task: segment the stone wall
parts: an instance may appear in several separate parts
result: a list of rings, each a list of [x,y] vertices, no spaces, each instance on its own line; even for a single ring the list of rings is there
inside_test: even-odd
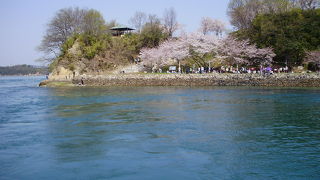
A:
[[[82,82],[86,86],[259,86],[286,87],[320,87],[320,74],[278,74],[266,76],[255,74],[219,74],[213,73],[215,74],[124,74],[112,75],[86,76],[79,76],[73,80],[73,84],[81,84]]]

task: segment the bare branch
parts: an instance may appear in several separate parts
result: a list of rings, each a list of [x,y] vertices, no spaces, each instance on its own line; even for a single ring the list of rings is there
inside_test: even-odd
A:
[[[171,36],[172,38],[173,33],[177,30],[178,30],[178,28],[177,15],[174,9],[175,8],[169,8],[171,9],[166,9],[164,13],[164,17],[163,19],[164,23],[164,27],[170,38]]]
[[[140,34],[142,29],[142,28],[146,22],[147,16],[145,13],[141,12],[136,12],[133,17],[129,20],[129,23],[133,25]]]

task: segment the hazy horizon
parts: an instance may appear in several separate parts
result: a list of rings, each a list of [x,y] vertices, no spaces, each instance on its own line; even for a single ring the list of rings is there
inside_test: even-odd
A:
[[[1,51],[0,56],[0,66],[8,66],[20,64],[41,65],[41,63],[34,61],[43,55],[35,49],[40,43],[46,29],[46,25],[52,18],[59,9],[70,7],[91,8],[95,9],[101,12],[107,22],[114,19],[119,23],[125,25],[130,25],[128,21],[136,11],[141,11],[150,14],[156,14],[161,18],[163,14],[163,11],[167,8],[173,7],[176,11],[178,16],[178,22],[184,26],[184,30],[188,32],[194,31],[198,29],[202,17],[210,17],[222,20],[226,23],[229,23],[226,11],[229,0],[218,1],[202,0],[203,1],[190,0],[186,1],[180,0],[172,1],[168,0],[158,1],[138,0],[134,1],[124,0],[120,2],[110,1],[109,2],[96,0],[73,0],[63,1],[64,0],[51,1],[29,0],[31,1],[14,0],[3,2],[0,7],[0,21],[2,28],[0,28],[0,37],[2,41],[0,47]]]

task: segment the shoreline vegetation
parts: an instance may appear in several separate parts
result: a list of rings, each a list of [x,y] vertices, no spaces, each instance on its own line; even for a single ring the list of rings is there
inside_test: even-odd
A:
[[[317,73],[282,73],[270,75],[250,74],[209,73],[207,74],[164,74],[138,73],[136,74],[120,74],[98,75],[88,75],[80,76],[67,80],[59,79],[61,80],[46,80],[40,83],[39,86],[48,87],[93,87],[102,86],[106,87],[117,86],[250,86],[273,87],[320,87],[320,75]]]
[[[313,72],[320,71],[320,12],[318,0],[289,0],[274,1],[264,0],[230,0],[228,10],[231,25],[235,26],[237,31],[229,32],[226,28],[225,23],[211,17],[203,17],[197,31],[177,33],[181,27],[177,19],[177,14],[173,8],[165,9],[163,18],[153,14],[148,15],[142,12],[136,12],[129,22],[132,27],[127,26],[114,21],[106,22],[99,11],[92,9],[66,8],[59,10],[48,24],[46,33],[38,49],[45,54],[43,60],[49,62],[50,73],[45,81],[40,83],[40,86],[194,86],[266,86],[297,87],[320,87],[319,74]],[[169,74],[161,74],[165,71]]]
[[[6,66],[0,66],[0,76],[43,76],[47,74],[48,74],[48,69],[47,67],[39,66],[27,65],[23,64],[25,65]]]

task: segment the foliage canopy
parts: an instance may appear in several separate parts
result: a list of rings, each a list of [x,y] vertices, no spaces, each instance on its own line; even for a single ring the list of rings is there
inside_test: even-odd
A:
[[[250,28],[246,29],[242,29],[234,33],[237,37],[244,38],[244,39],[249,38],[251,42],[255,43],[260,47],[272,47],[277,56],[275,58],[276,63],[284,64],[286,63],[290,66],[294,66],[299,65],[302,63],[307,51],[315,50],[320,48],[320,9],[303,10],[299,9],[294,9],[294,10],[282,13],[274,14],[263,14],[259,15],[254,19]]]

